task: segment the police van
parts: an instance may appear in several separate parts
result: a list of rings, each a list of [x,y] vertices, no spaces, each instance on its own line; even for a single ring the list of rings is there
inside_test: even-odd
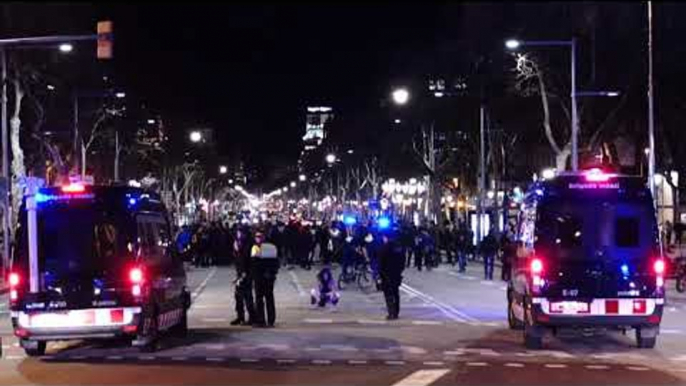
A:
[[[509,328],[523,330],[524,344],[529,348],[540,348],[546,331],[555,333],[562,328],[634,329],[638,347],[651,348],[655,346],[665,302],[665,263],[660,250],[655,211],[650,192],[642,178],[608,173],[597,168],[579,173],[561,174],[551,179],[535,183],[526,195],[519,215],[517,255],[512,265],[512,273],[507,290]]]
[[[9,276],[11,321],[14,331],[26,353],[31,356],[44,355],[48,341],[102,338],[126,338],[143,350],[153,350],[162,332],[171,331],[184,335],[187,330],[187,315],[190,299],[183,262],[173,250],[168,215],[158,195],[138,188],[109,186],[88,186],[74,183],[65,186],[40,189],[35,196],[37,224],[38,291],[30,291],[30,270],[26,206],[22,206],[13,257],[13,262]]]

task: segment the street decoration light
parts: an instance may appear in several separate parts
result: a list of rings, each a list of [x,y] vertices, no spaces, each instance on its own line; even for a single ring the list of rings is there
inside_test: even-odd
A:
[[[228,167],[223,165],[219,167],[219,173],[222,174],[226,174],[228,171]]]
[[[307,179],[306,175],[302,174],[300,175],[299,176],[299,181],[303,182],[307,180]]]
[[[325,159],[328,164],[332,164],[336,162],[337,158],[335,154],[331,153],[327,155],[326,155]]]
[[[297,185],[295,181],[291,181],[290,183],[290,187],[293,188],[295,188]]]

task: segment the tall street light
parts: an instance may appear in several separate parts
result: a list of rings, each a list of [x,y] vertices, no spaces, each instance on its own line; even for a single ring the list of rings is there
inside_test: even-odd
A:
[[[193,131],[189,134],[189,138],[191,142],[196,143],[200,142],[202,139],[202,134],[201,132],[196,130],[197,131]]]
[[[337,159],[336,155],[332,153],[328,154],[327,153],[325,160],[329,165],[331,165],[335,163]]]
[[[570,40],[536,41],[522,41],[514,39],[507,40],[505,43],[506,49],[515,50],[522,46],[565,46],[570,47],[571,53],[571,93],[570,93],[572,109],[572,167],[573,171],[578,171],[578,135],[579,131],[577,110],[576,91],[576,41],[574,37]]]
[[[402,87],[403,88],[398,88],[393,91],[391,95],[394,103],[398,105],[404,105],[409,101],[410,95],[409,91],[406,88]]]
[[[227,173],[228,171],[228,167],[223,165],[219,167],[219,173],[223,175]]]
[[[305,174],[301,174],[300,176],[299,174],[299,181],[304,182],[308,179],[307,178]]]

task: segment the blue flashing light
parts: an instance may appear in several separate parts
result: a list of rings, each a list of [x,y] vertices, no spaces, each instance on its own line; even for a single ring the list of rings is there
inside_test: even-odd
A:
[[[352,225],[356,224],[356,218],[352,216],[345,216],[344,219],[344,223],[347,225]]]
[[[385,229],[389,227],[391,223],[390,219],[386,217],[379,217],[378,220],[378,225],[380,229]]]
[[[622,264],[620,268],[622,273],[624,276],[628,276],[629,274],[629,268],[627,264]]]
[[[47,195],[39,192],[35,194],[34,198],[37,204],[43,203],[51,200],[53,196]]]
[[[535,192],[538,196],[543,196],[544,192],[543,193],[543,189],[536,189]]]
[[[134,206],[132,205],[136,205],[137,201],[136,198],[129,198],[128,201],[129,205]]]

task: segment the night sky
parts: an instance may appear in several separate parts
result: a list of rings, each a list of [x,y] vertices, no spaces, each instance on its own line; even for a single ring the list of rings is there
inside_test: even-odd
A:
[[[144,94],[173,121],[175,131],[196,124],[205,124],[216,129],[220,153],[227,154],[239,150],[254,164],[263,166],[280,162],[294,163],[300,149],[299,142],[304,132],[304,112],[307,105],[329,104],[341,113],[379,108],[379,101],[386,93],[392,81],[405,72],[418,54],[432,47],[442,15],[438,6],[371,6],[319,7],[311,5],[297,6],[149,6],[102,6],[98,13],[115,21],[116,69],[125,84]]]

